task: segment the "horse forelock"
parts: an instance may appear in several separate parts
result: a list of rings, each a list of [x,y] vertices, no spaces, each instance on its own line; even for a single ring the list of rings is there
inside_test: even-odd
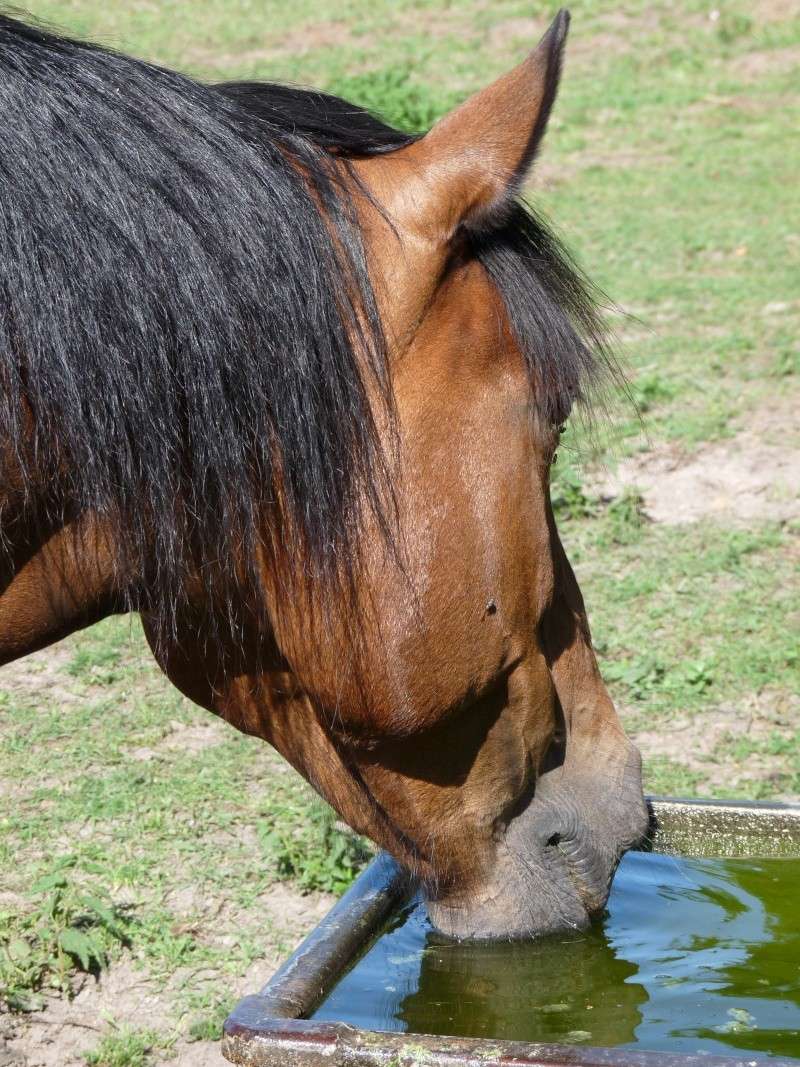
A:
[[[24,457],[23,476],[34,500],[45,485],[46,499],[103,515],[119,545],[121,577],[133,609],[145,605],[170,629],[190,571],[233,612],[243,589],[256,590],[263,557],[291,557],[292,570],[318,589],[351,581],[358,562],[360,518],[368,508],[391,540],[389,462],[377,434],[373,403],[392,409],[387,354],[350,193],[338,177],[341,157],[389,152],[413,140],[346,101],[312,91],[249,82],[208,87],[179,74],[0,15],[0,414],[10,442],[2,454]],[[588,285],[541,221],[520,203],[497,228],[465,237],[502,296],[530,372],[533,400],[548,421],[558,421],[610,361],[600,316]]]

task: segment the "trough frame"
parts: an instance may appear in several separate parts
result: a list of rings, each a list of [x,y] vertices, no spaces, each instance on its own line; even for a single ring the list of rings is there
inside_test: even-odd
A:
[[[222,1046],[224,1058],[243,1067],[502,1067],[713,1067],[756,1067],[756,1060],[744,1054],[737,1056],[693,1055],[571,1045],[541,1044],[479,1038],[442,1037],[417,1034],[361,1030],[344,1023],[321,1022],[308,1019],[346,971],[381,933],[389,917],[415,890],[403,870],[385,853],[374,859],[349,890],[258,993],[241,999],[225,1022]],[[644,849],[684,856],[800,857],[800,806],[740,801],[717,801],[650,798],[651,831]],[[799,1067],[799,1059],[770,1059],[770,1067]]]

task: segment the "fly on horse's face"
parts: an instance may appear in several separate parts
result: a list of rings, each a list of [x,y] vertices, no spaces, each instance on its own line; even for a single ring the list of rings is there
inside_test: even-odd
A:
[[[453,937],[523,937],[583,925],[603,907],[617,861],[647,828],[638,753],[625,736],[597,668],[579,589],[556,532],[548,484],[561,423],[579,390],[581,363],[588,355],[556,297],[580,306],[575,279],[538,229],[512,262],[530,278],[515,304],[500,277],[515,238],[516,196],[537,151],[556,92],[568,17],[562,12],[529,59],[418,138],[403,138],[378,150],[332,150],[337,179],[353,202],[385,347],[390,404],[383,406],[380,375],[351,380],[352,366],[332,366],[349,387],[364,388],[373,429],[391,478],[387,512],[368,506],[359,513],[358,545],[337,603],[329,586],[305,584],[290,575],[296,528],[317,504],[289,460],[301,433],[330,417],[318,439],[302,441],[318,482],[338,486],[339,462],[321,463],[337,440],[337,413],[310,407],[326,378],[312,368],[284,390],[300,429],[277,420],[263,434],[277,442],[271,489],[247,517],[291,510],[291,492],[304,504],[280,526],[265,527],[258,558],[269,625],[242,624],[237,641],[221,627],[205,629],[218,603],[199,575],[229,544],[203,517],[231,514],[232,543],[242,539],[224,479],[228,419],[248,433],[275,396],[261,393],[262,363],[254,364],[227,388],[245,413],[226,411],[224,389],[215,394],[220,430],[205,452],[186,451],[175,490],[162,484],[162,458],[145,434],[123,466],[97,448],[95,482],[70,481],[90,504],[62,499],[47,522],[6,517],[3,534],[12,544],[0,576],[0,661],[14,658],[112,611],[138,607],[162,669],[191,698],[274,745],[354,827],[388,849],[420,877],[434,924]],[[6,493],[27,453],[47,454],[41,412],[50,402],[45,360],[41,386],[27,374],[17,394],[27,413],[5,468]],[[168,348],[170,378],[154,377],[156,404],[174,387],[181,420],[190,421],[198,390],[179,383],[207,373],[194,354],[187,373],[179,361],[194,343],[205,357],[202,331],[186,329],[184,347]],[[167,627],[157,609],[158,544],[174,551],[182,536],[191,545],[167,575],[185,574],[185,591]],[[26,358],[25,313],[11,304],[3,336],[15,359]],[[165,525],[158,509],[174,490],[195,525]],[[120,420],[137,405],[104,352],[101,371],[122,397]],[[154,441],[176,433],[176,455],[190,436],[161,415]],[[63,435],[94,434],[85,403]],[[258,315],[229,337],[232,350],[257,336]],[[243,480],[270,467],[256,441]],[[129,495],[105,505],[106,463],[112,487],[131,482]],[[57,482],[72,455],[65,445],[46,476]],[[357,404],[342,401],[358,442]],[[301,156],[287,183],[313,166]],[[207,300],[205,328],[213,337],[213,300]],[[281,339],[286,347],[299,318],[296,311]],[[28,502],[39,483],[22,477]],[[129,511],[141,496],[145,520]],[[342,289],[325,306],[348,301]],[[139,378],[148,384],[145,348]],[[118,429],[110,415],[101,432]],[[11,381],[15,364],[0,366]]]

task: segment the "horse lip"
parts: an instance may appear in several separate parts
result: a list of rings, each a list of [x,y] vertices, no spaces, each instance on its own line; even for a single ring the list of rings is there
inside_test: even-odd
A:
[[[589,926],[592,916],[583,888],[572,875],[567,857],[554,848],[542,847],[520,851],[506,843],[498,858],[497,877],[481,892],[459,900],[431,899],[427,901],[429,918],[438,934],[444,938],[470,942],[497,940],[512,941],[528,940],[569,931],[582,930]],[[543,881],[547,890],[542,892]]]
[[[495,861],[476,897],[456,899],[445,897],[429,901],[430,919],[443,935],[467,940],[528,939],[573,929],[585,929],[605,908],[613,876],[626,849],[640,840],[647,827],[647,814],[637,777],[624,777],[617,793],[609,798],[595,789],[582,787],[582,777],[564,783],[560,776],[552,781],[540,779],[506,820],[494,827]],[[637,769],[632,759],[626,762],[632,776]]]
[[[574,838],[562,838],[547,847],[552,848],[563,862],[567,875],[587,912],[590,917],[598,914],[603,911],[608,897],[612,880],[618,864],[612,857],[602,855],[585,841]]]

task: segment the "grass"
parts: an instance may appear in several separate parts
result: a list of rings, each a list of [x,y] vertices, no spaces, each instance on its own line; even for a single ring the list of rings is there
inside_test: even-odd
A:
[[[341,891],[363,860],[363,845],[338,829],[307,788],[264,745],[213,726],[167,685],[150,661],[137,625],[109,619],[36,662],[46,673],[0,688],[0,788],[11,800],[0,813],[0,995],[19,1010],[56,989],[69,996],[108,962],[130,960],[154,989],[168,989],[172,1018],[146,1032],[116,1023],[87,1056],[96,1067],[138,1067],[169,1056],[172,1040],[205,1040],[218,1034],[233,983],[261,956],[278,958],[298,933],[277,925],[265,899],[271,885],[286,881],[296,892]],[[650,448],[696,449],[727,438],[778,395],[800,399],[800,207],[796,195],[800,14],[769,0],[713,6],[703,2],[576,0],[564,83],[532,194],[623,312],[614,314],[645,426],[622,405],[601,442],[611,461]],[[588,441],[571,428],[556,468],[554,498],[561,532],[581,580],[605,676],[630,729],[665,736],[646,761],[647,788],[655,792],[783,796],[800,794],[800,733],[797,728],[800,530],[790,524],[660,526],[647,520],[636,488],[609,504],[595,490]],[[42,0],[35,12],[82,33],[208,78],[255,77],[293,80],[337,90],[409,129],[423,129],[458,100],[521,56],[551,12],[526,0],[397,0],[393,4],[206,0],[101,5],[95,0]],[[718,739],[697,753],[666,744],[670,726],[680,719]],[[739,710],[768,708],[768,729],[734,731]]]
[[[44,986],[68,995],[71,991],[71,978],[74,971],[95,975],[106,966],[111,950],[130,945],[127,918],[100,890],[90,895],[72,879],[74,860],[67,858],[55,863],[51,872],[38,880],[28,892],[32,908],[17,915],[0,911],[0,992],[12,1010],[28,1011],[41,1006],[41,999],[35,995]]]
[[[0,772],[4,794],[13,799],[0,816],[0,886],[16,906],[0,909],[0,995],[14,1011],[41,1007],[43,993],[56,989],[69,996],[82,987],[81,972],[92,974],[124,954],[158,986],[172,981],[176,974],[205,973],[200,983],[188,981],[170,994],[190,1036],[219,1029],[219,989],[266,953],[277,959],[292,946],[283,929],[272,925],[263,897],[272,883],[290,879],[298,893],[343,891],[367,855],[360,840],[335,828],[333,814],[268,747],[213,722],[167,686],[148,654],[139,627],[124,619],[111,619],[67,641],[56,672],[66,680],[56,691],[33,678],[26,693],[7,689],[0,697],[3,745]],[[215,932],[230,924],[237,928],[235,943]],[[190,889],[189,905],[179,899]]]
[[[122,1027],[103,1037],[96,1047],[85,1056],[87,1067],[145,1067],[151,1060],[152,1053],[158,1049],[164,1049],[163,1043],[156,1032],[152,1030],[139,1030]]]
[[[800,658],[796,636],[800,622],[797,574],[790,571],[800,543],[800,529],[765,523],[751,529],[732,529],[705,522],[677,528],[643,523],[634,506],[622,499],[617,507],[598,508],[591,516],[563,520],[561,529],[586,596],[602,672],[622,709],[628,730],[667,728],[676,715],[693,717],[701,734],[703,718],[725,716],[749,697],[763,696],[774,705],[797,694]],[[796,759],[798,734],[788,721],[775,733],[781,743],[773,747],[770,782],[748,779],[748,742],[733,743],[725,733],[704,774],[688,751],[683,766],[662,760],[645,772],[649,791],[678,794],[710,792],[704,782],[722,760],[730,773],[729,784],[716,786],[711,793],[759,796],[800,795],[800,762]]]

